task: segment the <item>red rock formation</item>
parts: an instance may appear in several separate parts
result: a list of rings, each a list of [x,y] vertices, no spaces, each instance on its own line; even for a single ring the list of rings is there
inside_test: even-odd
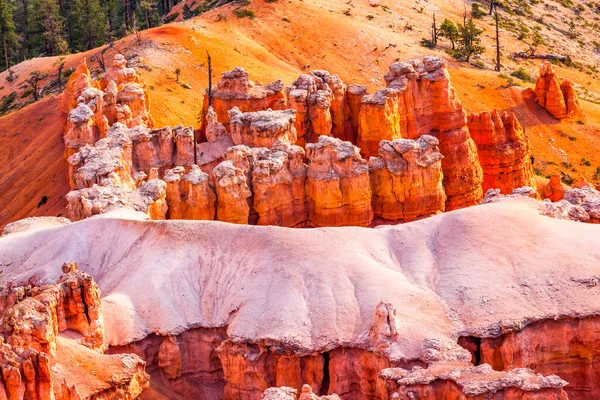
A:
[[[114,60],[114,64],[100,81],[92,81],[84,59],[82,63],[69,79],[65,96],[65,103],[69,108],[69,115],[64,130],[64,136],[67,158],[75,153],[82,147],[86,145],[92,145],[101,138],[105,136],[110,126],[116,122],[120,122],[129,127],[144,126],[151,127],[153,123],[149,110],[148,97],[138,79],[134,69],[125,67],[126,61],[122,55],[117,55]]]
[[[559,201],[564,198],[565,193],[565,189],[561,182],[560,176],[556,175],[553,175],[546,186],[544,190],[543,197],[555,202]]]
[[[493,111],[470,115],[468,121],[469,131],[477,146],[479,158],[483,171],[483,190],[498,189],[503,193],[511,193],[514,189],[526,186],[534,186],[533,179],[533,171],[529,149],[529,141],[521,125],[513,113]]]
[[[248,199],[251,195],[246,176],[243,170],[237,167],[230,161],[223,161],[215,167],[214,171],[216,191],[218,200],[217,215],[217,219],[221,221],[247,225],[250,212],[250,208],[248,203]]]
[[[446,209],[451,210],[476,204],[482,199],[483,193],[481,185],[483,176],[481,168],[478,162],[477,149],[466,127],[466,115],[451,83],[445,60],[435,56],[427,56],[420,60],[414,60],[392,64],[385,78],[388,87],[398,91],[398,105],[400,124],[399,133],[401,137],[414,139],[424,134],[432,135],[440,141],[440,151],[444,157],[442,164],[445,191],[447,196]]]
[[[431,136],[425,135],[416,140],[402,139],[391,141],[382,141],[379,150],[379,157],[371,157],[369,161],[369,173],[372,192],[372,202],[374,215],[390,221],[409,221],[441,212],[445,210],[445,195],[442,183],[442,174],[441,161],[443,157],[439,152],[438,145],[438,140]]]
[[[186,175],[184,167],[177,167],[173,169],[167,170],[163,179],[166,183],[166,197],[168,205],[168,219],[177,219],[210,220],[215,219],[215,206],[216,196],[209,184],[208,179],[208,174],[202,172],[197,165],[193,165]]]
[[[367,93],[367,87],[359,85],[351,84],[347,88],[348,117],[348,121],[350,125],[350,129],[347,133],[347,137],[343,139],[351,142],[356,145],[357,143],[359,128],[359,121],[360,111],[362,107],[362,99]]]
[[[142,171],[148,174],[152,168],[159,168],[171,166],[173,163],[175,147],[173,128],[169,127],[158,129],[149,129],[141,126],[130,130],[130,136],[133,146],[132,154],[134,167],[138,171]]]
[[[132,177],[132,144],[127,128],[121,124],[114,124],[105,138],[100,140],[93,146],[87,145],[68,159],[69,166],[70,184],[73,189],[81,189],[90,187],[94,184],[99,184],[105,186],[111,184],[127,188],[135,188],[135,183]]]
[[[219,120],[227,127],[229,123],[228,111],[236,106],[243,112],[247,112],[271,109],[274,110],[281,110],[286,108],[285,96],[283,92],[284,86],[283,82],[277,81],[267,85],[256,84],[249,79],[249,74],[242,68],[238,67],[233,70],[222,73],[222,77],[217,86],[212,88],[212,106]],[[208,115],[208,89],[204,101],[203,115]]]
[[[366,161],[360,156],[359,149],[348,142],[325,136],[320,136],[318,143],[307,145],[307,157],[309,161],[306,186],[309,208],[309,224],[316,226],[345,226],[349,225],[368,226],[373,218],[373,213],[371,205],[371,189],[369,183],[368,166]]]
[[[509,332],[496,338],[480,338],[480,350],[479,354],[482,363],[488,363],[496,370],[507,370],[515,368],[535,368],[536,372],[543,374],[556,374],[569,383],[564,389],[570,398],[598,398],[600,391],[597,384],[600,378],[600,371],[594,366],[600,356],[600,330],[597,329],[599,321],[597,317],[596,318],[545,320],[528,325],[521,330],[514,332]],[[597,283],[592,280],[580,282],[592,286]],[[535,342],[535,346],[528,345]]]
[[[251,147],[262,147],[271,148],[276,141],[280,140],[292,144],[296,142],[297,138],[296,131],[294,124],[296,118],[294,110],[284,110],[274,111],[270,110],[253,112],[243,113],[237,108],[234,108],[229,111],[231,136],[235,145],[245,145]]]
[[[190,166],[194,164],[195,160],[194,151],[195,153],[194,138],[194,132],[192,128],[180,125],[173,128],[175,147],[175,152],[173,160],[173,164],[177,166]]]
[[[295,227],[305,225],[307,217],[307,205],[305,183],[306,179],[307,167],[303,162],[305,154],[301,147],[278,141],[273,147],[271,152],[267,153],[265,157],[259,157],[253,162],[252,175],[252,187],[254,208],[259,216],[258,225],[275,225],[289,227]]]
[[[391,141],[402,138],[400,126],[400,111],[398,103],[399,91],[392,89],[382,89],[371,95],[367,95],[363,97],[359,116],[359,125],[357,143],[364,155],[368,157],[377,155],[380,141],[385,140]]]
[[[563,119],[574,115],[580,111],[580,107],[579,102],[570,82],[566,80],[561,84],[560,79],[556,76],[551,63],[545,60],[540,67],[540,77],[537,79],[535,88],[536,100],[539,105],[544,108],[557,119]]]
[[[320,135],[331,135],[333,124],[331,110],[331,106],[334,95],[332,91],[320,76],[313,74],[303,74],[287,88],[288,107],[296,111],[296,129],[298,137],[298,144],[303,146],[307,143],[315,142]]]
[[[63,272],[57,284],[37,287],[17,288],[10,286],[8,292],[0,295],[3,305],[0,329],[0,399],[55,399],[74,400],[84,398],[107,399],[135,399],[148,385],[148,376],[144,371],[144,363],[139,357],[130,355],[110,356],[101,355],[104,349],[104,330],[99,289],[91,277],[79,271],[76,263],[64,263]],[[68,330],[82,335],[78,340],[60,337],[58,333]],[[20,293],[16,297],[14,291]]]
[[[345,141],[350,141],[352,137],[351,128],[351,124],[349,124],[350,110],[347,97],[347,87],[337,74],[331,75],[328,71],[320,70],[312,70],[311,75],[322,82],[320,86],[326,87],[330,90],[331,94],[330,110],[332,126],[330,135]]]

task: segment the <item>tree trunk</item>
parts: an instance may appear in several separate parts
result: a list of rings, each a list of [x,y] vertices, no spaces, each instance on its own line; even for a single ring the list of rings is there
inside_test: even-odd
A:
[[[490,2],[489,15],[491,16],[493,12],[495,4],[495,0],[490,0]]]
[[[147,10],[145,10],[146,19],[147,29],[150,29],[149,15],[149,11]]]
[[[496,34],[496,71],[500,72],[501,70],[501,60],[500,62],[501,54],[500,44],[499,33],[499,16],[497,10],[495,13]]]

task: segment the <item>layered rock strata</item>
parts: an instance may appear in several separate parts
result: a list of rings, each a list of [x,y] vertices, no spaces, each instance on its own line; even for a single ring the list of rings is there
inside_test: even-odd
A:
[[[84,58],[81,64],[70,77],[65,95],[66,102],[70,109],[64,131],[64,136],[67,158],[75,153],[82,147],[86,145],[92,145],[97,141],[105,136],[110,126],[117,122],[122,123],[129,127],[141,126],[152,127],[153,121],[149,111],[149,102],[148,97],[134,69],[126,67],[126,61],[122,55],[116,55],[112,65],[101,80],[97,81],[92,80]]]
[[[223,72],[221,78],[217,86],[213,87],[211,93],[213,102],[209,102],[209,94],[207,89],[204,99],[203,115],[207,115],[209,104],[211,105],[219,120],[227,127],[229,123],[229,117],[228,113],[232,108],[236,107],[243,112],[250,112],[270,109],[275,110],[282,110],[286,108],[286,102],[283,82],[279,80],[267,85],[258,84],[250,80],[248,72],[237,66],[234,70]]]
[[[445,60],[434,56],[427,56],[420,60],[413,60],[392,64],[385,80],[388,87],[387,103],[393,103],[397,97],[398,117],[388,118],[381,116],[377,120],[387,120],[393,130],[381,129],[378,134],[381,139],[390,140],[389,135],[395,135],[398,130],[401,137],[414,139],[424,134],[430,134],[440,141],[440,151],[444,157],[442,164],[445,191],[447,196],[446,209],[451,210],[476,204],[483,198],[482,186],[483,174],[478,160],[477,149],[468,131],[466,115],[451,83]],[[364,103],[360,114],[365,112]],[[399,129],[395,127],[398,118]],[[360,130],[359,138],[363,135]]]
[[[89,275],[80,271],[76,263],[64,263],[63,274],[55,285],[19,287],[7,286],[0,296],[1,311],[0,336],[0,397],[6,399],[51,399],[78,400],[83,398],[106,399],[135,399],[148,385],[149,376],[144,372],[145,363],[139,357],[131,355],[108,356],[102,354],[105,348],[102,309],[98,286]],[[80,335],[77,339],[67,338],[74,335]],[[63,337],[65,331],[74,333]],[[92,372],[91,368],[97,368],[98,372]]]
[[[442,172],[441,161],[443,157],[439,151],[437,139],[431,136],[425,135],[416,140],[402,139],[391,141],[382,141],[379,150],[379,157],[370,157],[369,162],[369,176],[373,195],[372,200],[373,211],[376,216],[389,221],[408,221],[432,215],[445,210],[445,194],[442,183]]]
[[[494,189],[500,189],[502,193],[511,193],[514,189],[526,186],[534,186],[533,179],[533,170],[528,139],[521,125],[513,112],[501,112],[495,111],[469,115],[468,123],[469,131],[477,146],[479,161],[483,170],[483,190]]]
[[[293,144],[297,141],[296,131],[294,124],[296,118],[294,110],[286,110],[274,111],[270,110],[253,112],[243,113],[237,108],[234,108],[229,111],[231,136],[234,144],[238,146],[242,144],[251,147],[262,147],[271,148],[278,140]]]
[[[373,212],[371,204],[371,190],[369,182],[368,166],[367,161],[361,157],[359,149],[350,143],[326,136],[321,136],[318,142],[306,145],[308,164],[306,187],[309,209],[308,221],[311,226],[341,226],[345,225],[368,226],[373,218]]]
[[[213,190],[209,185],[209,179],[208,174],[202,172],[197,165],[193,165],[187,174],[182,165],[166,171],[163,179],[166,183],[166,199],[168,206],[168,219],[180,219],[211,220],[215,219],[215,208],[216,196]]]
[[[561,83],[560,79],[556,75],[550,61],[544,61],[540,67],[540,77],[537,79],[535,87],[536,100],[539,105],[545,109],[557,119],[562,119],[570,117],[580,112],[580,106],[579,101],[570,81],[565,80]]]

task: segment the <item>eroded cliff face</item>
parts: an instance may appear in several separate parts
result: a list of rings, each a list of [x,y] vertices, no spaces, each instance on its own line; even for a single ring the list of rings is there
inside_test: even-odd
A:
[[[600,388],[598,384],[600,378],[598,370],[595,366],[600,355],[600,336],[598,329],[598,317],[590,318],[562,318],[555,320],[546,320],[533,323],[518,331],[507,333],[497,337],[485,338],[465,337],[461,339],[460,343],[471,352],[474,360],[491,365],[494,370],[504,371],[516,368],[531,368],[542,374],[552,373],[557,375],[569,384],[563,388],[569,398],[578,399],[597,398],[600,394]],[[597,282],[582,280],[581,284],[593,287]]]
[[[451,83],[445,60],[439,57],[427,56],[420,60],[413,60],[391,64],[389,73],[385,77],[388,88],[398,91],[399,129],[402,137],[415,139],[424,134],[428,134],[437,138],[440,144],[440,151],[444,157],[442,164],[445,191],[447,196],[446,209],[451,210],[476,204],[483,198],[482,183],[482,171],[478,159],[476,147],[468,131],[466,115]]]
[[[64,130],[64,136],[67,158],[86,145],[92,145],[97,141],[105,136],[110,126],[118,122],[130,127],[140,126],[153,127],[153,121],[149,111],[148,97],[134,69],[126,67],[126,59],[120,54],[115,56],[112,66],[107,71],[103,79],[96,81],[92,80],[84,58],[81,64],[70,77],[64,97],[69,108],[67,121]]]
[[[512,112],[501,112],[496,111],[470,115],[468,121],[469,131],[477,146],[479,160],[483,170],[483,187],[484,193],[489,189],[499,189],[503,193],[510,193],[515,189],[525,186],[535,186],[533,180],[533,170],[529,148],[529,142],[519,121]]]
[[[228,111],[236,107],[243,112],[250,112],[270,109],[275,110],[281,110],[285,109],[286,103],[284,91],[284,85],[282,81],[277,81],[267,85],[255,84],[249,77],[249,73],[242,68],[238,67],[233,70],[224,72],[217,86],[212,88],[212,107],[218,118],[226,127],[229,123],[229,116]],[[203,115],[207,115],[209,104],[208,89],[204,101]]]
[[[439,151],[438,140],[432,136],[424,135],[417,140],[403,139],[392,141],[382,141],[379,150],[379,157],[371,157],[369,161],[369,173],[373,197],[372,202],[374,215],[388,221],[411,221],[415,219],[429,216],[445,210],[445,194],[442,183],[442,172],[441,161],[443,157]]]
[[[102,354],[105,348],[104,339],[104,327],[98,286],[90,276],[80,271],[75,263],[64,263],[63,274],[55,285],[19,287],[8,285],[1,291],[0,302],[0,397],[6,399],[50,399],[79,400],[84,398],[107,399],[135,399],[148,385],[149,376],[144,372],[145,362],[133,355],[108,356]]]
[[[579,101],[570,81],[565,80],[561,83],[560,79],[556,75],[550,61],[544,61],[540,67],[540,77],[537,79],[535,87],[536,100],[539,105],[545,109],[557,119],[562,119],[574,116],[581,111]]]
[[[322,135],[317,143],[306,145],[309,164],[307,174],[306,189],[309,208],[309,223],[314,226],[342,226],[346,225],[368,226],[373,218],[373,212],[371,204],[371,190],[369,182],[368,166],[367,161],[361,157],[359,149],[350,143]]]

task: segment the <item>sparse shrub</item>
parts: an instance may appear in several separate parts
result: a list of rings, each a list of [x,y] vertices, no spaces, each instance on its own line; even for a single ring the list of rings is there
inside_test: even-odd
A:
[[[287,17],[283,17],[282,20],[289,23],[290,22],[292,21]]]
[[[367,14],[366,18],[369,20],[373,20],[374,18],[374,16],[369,14],[368,16]]]
[[[192,88],[189,84],[185,83],[182,83],[181,86],[185,89],[192,89]]]
[[[8,96],[4,96],[1,104],[0,105],[0,114],[5,114],[12,106],[17,96],[17,92],[11,92]]]
[[[240,19],[245,18],[254,19],[256,16],[255,12],[252,10],[247,9],[243,8],[239,8],[234,11],[235,15]]]
[[[264,0],[266,4],[267,3],[274,3],[278,1],[279,0]]]
[[[575,141],[578,139],[574,136],[570,136],[568,137],[570,141]]]
[[[68,80],[73,73],[74,73],[75,69],[75,68],[72,67],[67,69],[63,72],[63,78]]]
[[[347,16],[351,16],[352,15],[351,13],[351,9],[349,8],[347,9],[344,11],[343,10],[343,14]]]
[[[583,120],[577,120],[576,123],[580,125],[584,125],[585,124]]]
[[[534,81],[533,77],[523,68],[521,66],[519,69],[515,70],[511,73],[511,76],[515,77],[523,81],[533,83]]]
[[[563,174],[561,177],[561,181],[566,184],[570,186],[574,183],[574,179],[570,176],[566,174]]]
[[[181,69],[180,68],[176,68],[174,71],[176,75],[176,82],[179,83],[180,76],[181,72]]]
[[[436,47],[435,43],[432,40],[428,39],[424,39],[426,38],[422,39],[420,43],[421,45],[422,46],[427,48],[432,49]]]
[[[536,167],[534,169],[534,174],[538,176],[544,176],[544,175],[543,171],[540,168]]]
[[[244,7],[250,5],[250,0],[241,0],[237,3],[241,6]]]
[[[595,170],[594,174],[593,174],[592,178],[597,181],[600,180],[600,167],[597,167]]]
[[[591,166],[591,162],[585,158],[582,158],[581,160],[581,164],[585,166]]]
[[[471,13],[472,17],[476,19],[480,19],[481,18],[487,14],[482,8],[482,5],[474,2],[473,4],[472,2],[472,8]]]

